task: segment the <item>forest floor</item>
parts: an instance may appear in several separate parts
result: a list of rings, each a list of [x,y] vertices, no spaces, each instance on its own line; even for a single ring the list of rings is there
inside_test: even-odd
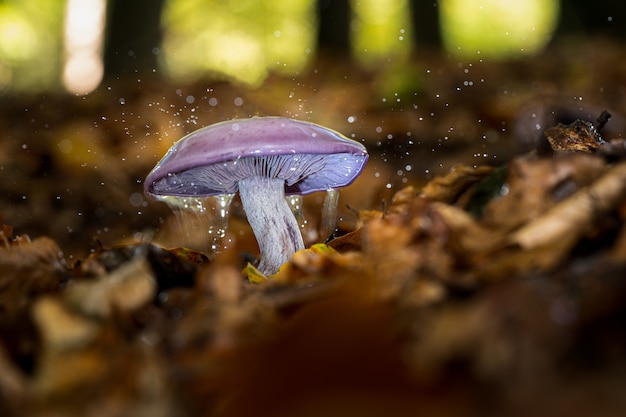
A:
[[[604,39],[571,39],[555,45],[539,56],[513,62],[467,62],[426,52],[402,66],[387,65],[370,72],[347,66],[338,57],[323,57],[301,77],[273,77],[257,90],[216,80],[176,86],[153,75],[109,82],[89,96],[71,97],[55,94],[6,98],[1,104],[0,183],[0,414],[4,416],[164,416],[479,415],[622,415],[626,410],[626,185],[625,107],[626,46]],[[330,240],[318,232],[323,195],[306,196],[303,209],[306,250],[297,253],[276,276],[267,278],[244,272],[259,252],[239,201],[234,201],[223,251],[204,254],[210,236],[195,223],[185,227],[168,207],[143,195],[143,179],[172,143],[197,128],[229,118],[274,115],[314,121],[364,143],[372,156],[360,178],[341,191],[338,226]],[[605,110],[612,114],[607,123],[596,121]]]

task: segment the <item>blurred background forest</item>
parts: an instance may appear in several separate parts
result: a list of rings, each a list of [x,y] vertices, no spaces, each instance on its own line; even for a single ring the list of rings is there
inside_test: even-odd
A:
[[[368,170],[345,201],[355,208],[377,207],[402,186],[426,180],[460,162],[502,164],[513,154],[526,150],[546,126],[575,116],[593,120],[605,107],[614,113],[609,134],[621,135],[624,73],[622,40],[626,32],[626,7],[618,0],[516,0],[340,0],[124,0],[5,0],[0,2],[0,163],[3,179],[0,214],[21,233],[52,235],[69,253],[83,253],[97,241],[108,243],[124,239],[144,239],[167,223],[168,210],[144,198],[140,186],[147,173],[173,142],[192,130],[224,119],[257,115],[280,115],[322,123],[366,144],[372,155]]]
[[[89,93],[110,80],[125,74],[156,72],[178,83],[201,78],[225,79],[252,86],[259,86],[270,74],[295,75],[311,69],[318,56],[331,53],[370,69],[392,62],[398,66],[428,49],[442,49],[450,54],[471,59],[504,59],[537,54],[554,38],[574,33],[584,36],[597,32],[622,37],[625,32],[626,8],[617,0],[602,0],[591,4],[582,0],[506,1],[501,0],[439,1],[375,0],[214,1],[186,0],[56,0],[44,2],[37,0],[4,0],[0,4],[0,87],[6,93],[66,90],[71,93]]]

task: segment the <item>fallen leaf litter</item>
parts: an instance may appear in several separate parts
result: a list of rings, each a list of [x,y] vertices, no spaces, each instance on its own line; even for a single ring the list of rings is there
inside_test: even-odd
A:
[[[409,186],[397,192],[385,210],[358,211],[358,227],[337,238],[296,253],[274,276],[266,277],[249,265],[242,275],[228,251],[212,260],[186,248],[169,250],[148,243],[101,249],[89,258],[69,265],[54,240],[14,235],[10,226],[3,225],[0,258],[3,318],[0,324],[0,389],[4,415],[214,415],[252,415],[260,410],[280,415],[311,410],[321,413],[331,410],[394,410],[395,415],[411,415],[418,410],[477,410],[487,398],[499,398],[488,407],[493,414],[510,410],[535,411],[534,402],[565,397],[586,387],[604,390],[610,400],[604,406],[611,410],[623,406],[618,395],[626,379],[615,367],[625,365],[626,343],[622,330],[626,293],[625,162],[613,153],[608,158],[601,147],[618,145],[614,142],[586,148],[560,141],[549,156],[529,154],[515,158],[502,167],[458,166],[419,189]],[[572,402],[588,407],[581,396]]]

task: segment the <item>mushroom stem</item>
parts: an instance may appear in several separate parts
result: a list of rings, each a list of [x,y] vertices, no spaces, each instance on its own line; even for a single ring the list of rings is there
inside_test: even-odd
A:
[[[264,275],[271,275],[277,272],[282,264],[286,263],[296,251],[303,249],[304,245],[298,224],[285,199],[284,189],[286,181],[279,179],[274,179],[255,176],[240,180],[238,184],[241,201],[249,223],[256,237],[260,252],[261,260],[258,268]]]
[[[337,219],[337,208],[339,197],[339,192],[337,189],[329,188],[323,203],[321,225],[320,231],[322,239],[328,239],[332,238],[336,227]]]

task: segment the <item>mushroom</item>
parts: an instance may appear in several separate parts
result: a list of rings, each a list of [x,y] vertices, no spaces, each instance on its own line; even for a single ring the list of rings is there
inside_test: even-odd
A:
[[[286,195],[301,195],[343,187],[352,183],[362,170],[368,158],[365,146],[334,131],[313,123],[277,117],[255,117],[247,119],[236,119],[215,124],[195,131],[175,143],[147,177],[144,184],[145,193],[154,197],[164,196],[199,197],[228,194],[239,192],[242,205],[257,240],[260,252],[260,262],[258,268],[263,274],[270,275],[276,273],[281,265],[288,261],[295,252],[305,248],[297,221],[285,199]]]

